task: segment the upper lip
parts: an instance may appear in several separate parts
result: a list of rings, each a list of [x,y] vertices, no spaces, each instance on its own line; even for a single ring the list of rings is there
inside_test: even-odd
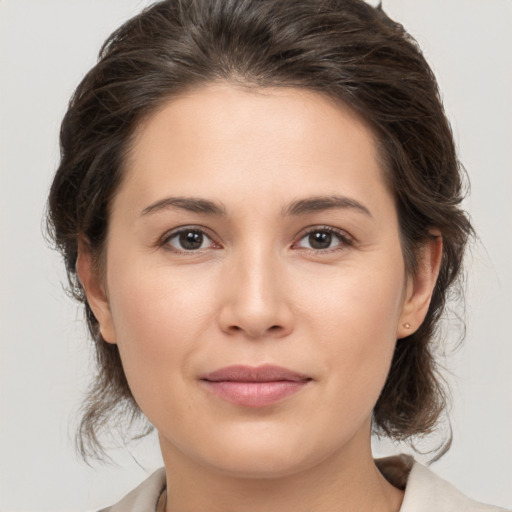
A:
[[[251,366],[241,365],[234,365],[219,369],[201,376],[201,380],[213,382],[227,381],[242,382],[262,382],[285,381],[299,382],[312,379],[308,376],[283,367],[272,365]]]

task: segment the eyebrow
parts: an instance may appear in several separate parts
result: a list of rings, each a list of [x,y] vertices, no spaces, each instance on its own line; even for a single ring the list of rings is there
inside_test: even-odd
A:
[[[348,197],[336,195],[330,195],[328,196],[318,196],[297,200],[291,203],[283,212],[283,216],[296,216],[333,209],[354,209],[368,216],[373,217],[369,209],[361,203],[354,199]]]
[[[180,209],[196,213],[224,216],[226,215],[226,210],[224,206],[205,199],[181,197],[169,197],[158,201],[148,206],[141,212],[141,216],[143,216],[168,209]]]
[[[368,208],[356,200],[348,197],[336,195],[331,195],[327,196],[317,196],[294,201],[284,208],[282,212],[283,217],[290,216],[296,216],[333,209],[354,209],[371,217],[371,213]],[[220,203],[216,203],[206,199],[182,197],[169,197],[157,201],[147,207],[141,212],[141,216],[144,216],[168,209],[180,209],[196,213],[206,214],[220,216],[226,216],[226,208]]]

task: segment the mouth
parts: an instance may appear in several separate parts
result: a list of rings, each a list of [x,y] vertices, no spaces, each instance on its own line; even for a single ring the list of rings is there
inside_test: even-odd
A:
[[[202,376],[200,380],[208,390],[222,399],[242,407],[256,408],[268,406],[276,403],[301,391],[312,381],[311,377],[279,366],[265,365],[256,367],[237,365],[222,368]]]

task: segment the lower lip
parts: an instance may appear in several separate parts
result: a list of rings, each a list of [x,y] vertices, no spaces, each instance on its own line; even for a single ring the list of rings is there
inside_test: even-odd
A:
[[[277,403],[285,398],[295,394],[301,390],[309,383],[307,379],[302,381],[281,381],[259,382],[219,381],[203,381],[208,389],[215,394],[227,401],[240,406],[256,408],[268,406]]]

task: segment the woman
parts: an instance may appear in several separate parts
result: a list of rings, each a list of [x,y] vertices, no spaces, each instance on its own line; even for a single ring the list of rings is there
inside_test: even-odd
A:
[[[462,198],[460,168],[433,74],[409,35],[381,11],[358,1],[174,1],[160,2],[119,28],[105,44],[100,60],[78,87],[62,125],[62,159],[49,196],[49,217],[56,242],[64,255],[73,292],[84,303],[100,369],[81,426],[82,454],[99,451],[98,435],[112,413],[128,411],[132,419],[143,413],[158,432],[165,467],[110,510],[295,510],[495,510],[473,502],[408,456],[374,462],[369,441],[372,432],[400,440],[433,432],[446,404],[430,347],[450,288],[456,283],[471,225],[459,206]]]

